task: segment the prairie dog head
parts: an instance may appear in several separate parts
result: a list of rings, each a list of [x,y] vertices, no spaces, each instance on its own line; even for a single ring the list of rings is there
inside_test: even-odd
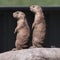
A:
[[[21,11],[17,11],[13,13],[13,17],[19,19],[24,19],[25,18],[25,14]]]
[[[35,13],[40,12],[42,12],[42,8],[38,5],[32,5],[31,7],[30,5],[30,10]]]

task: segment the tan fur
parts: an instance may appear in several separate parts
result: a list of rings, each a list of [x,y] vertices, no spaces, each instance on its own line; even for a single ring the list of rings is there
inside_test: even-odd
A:
[[[43,12],[41,7],[37,5],[32,5],[31,7],[30,5],[30,10],[35,13],[35,18],[33,24],[32,23],[32,28],[34,28],[33,31],[32,39],[32,43],[33,47],[42,47],[42,43],[45,42],[43,40],[45,39],[46,29],[46,25],[44,17]]]
[[[15,29],[14,33],[18,32],[17,33],[15,45],[17,50],[22,49],[27,47],[26,43],[28,42],[28,39],[30,35],[30,30],[28,25],[27,20],[24,13],[20,11],[17,11],[13,13],[13,17],[16,18],[17,18],[17,27]]]

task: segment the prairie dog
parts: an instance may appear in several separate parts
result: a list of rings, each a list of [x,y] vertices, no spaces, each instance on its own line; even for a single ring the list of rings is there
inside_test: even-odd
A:
[[[18,32],[17,33],[15,45],[17,50],[23,49],[27,47],[26,43],[28,42],[28,39],[30,35],[30,29],[28,25],[27,20],[24,13],[20,11],[17,11],[13,13],[13,17],[17,19],[17,27],[15,29],[14,33]]]
[[[42,43],[45,42],[43,40],[45,39],[46,29],[46,25],[44,17],[43,12],[41,7],[37,5],[33,5],[29,7],[31,8],[30,9],[34,14],[35,12],[35,16],[34,21],[32,25],[33,32],[32,39],[32,43],[33,47],[39,47],[37,48],[42,47]]]

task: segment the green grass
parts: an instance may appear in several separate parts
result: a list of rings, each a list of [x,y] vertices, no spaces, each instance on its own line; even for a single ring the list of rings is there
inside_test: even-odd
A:
[[[33,4],[37,4],[43,6],[60,6],[60,0],[0,0],[0,6],[29,6]]]

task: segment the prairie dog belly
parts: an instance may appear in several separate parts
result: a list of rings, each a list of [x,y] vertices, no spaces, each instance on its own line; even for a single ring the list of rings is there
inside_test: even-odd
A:
[[[46,29],[46,25],[43,23],[41,23],[39,24],[34,27],[33,36],[33,44],[36,44],[38,47],[42,42],[43,44],[44,37],[45,39]]]
[[[21,39],[19,38],[25,39],[22,37],[26,37],[25,38],[29,36],[29,29],[28,29],[25,27],[21,29],[17,32],[17,39]]]

